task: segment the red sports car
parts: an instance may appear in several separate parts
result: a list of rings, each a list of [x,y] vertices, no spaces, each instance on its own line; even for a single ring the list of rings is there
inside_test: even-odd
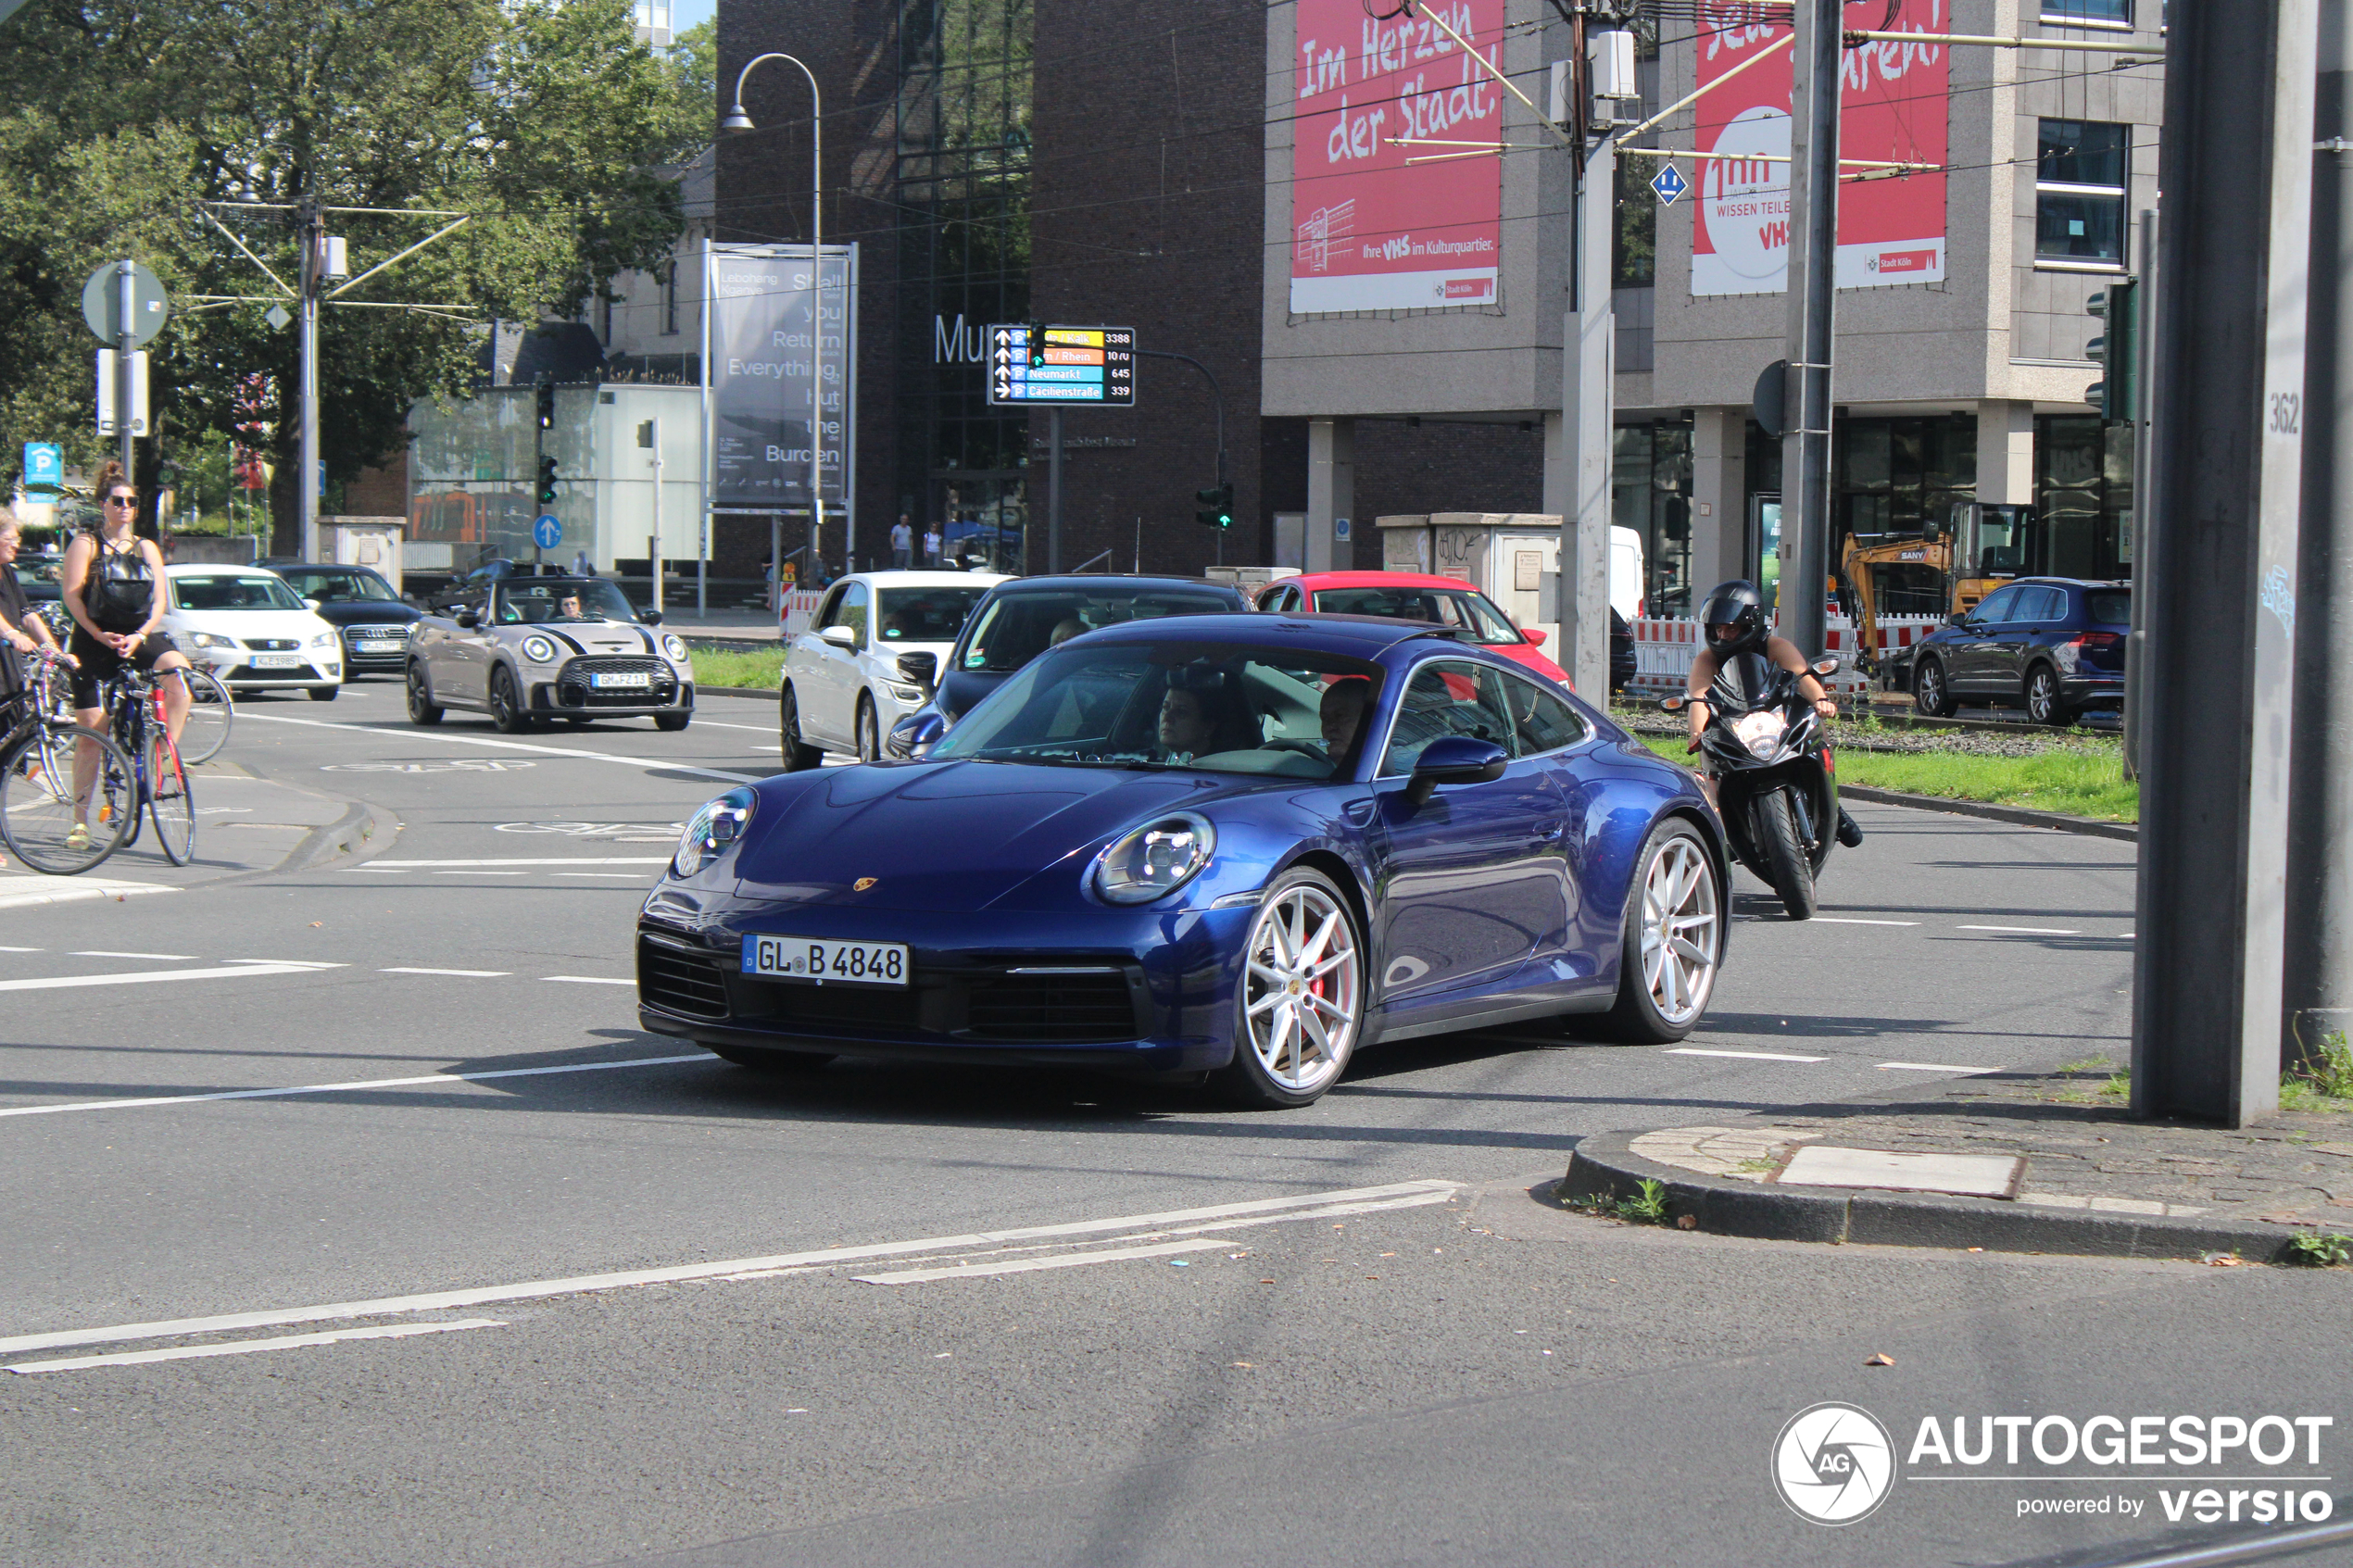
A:
[[[1270,584],[1257,595],[1254,607],[1261,610],[1353,614],[1431,622],[1462,629],[1463,640],[1477,643],[1550,679],[1574,688],[1567,672],[1537,650],[1546,637],[1541,631],[1521,631],[1487,597],[1460,578],[1383,571],[1339,571],[1290,576]]]

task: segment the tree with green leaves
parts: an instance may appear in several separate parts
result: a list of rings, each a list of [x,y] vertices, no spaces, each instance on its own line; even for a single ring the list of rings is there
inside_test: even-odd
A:
[[[465,212],[462,227],[353,289],[345,300],[455,307],[455,317],[337,302],[321,312],[321,446],[333,483],[399,449],[407,409],[419,397],[460,395],[474,383],[484,322],[574,313],[618,270],[654,264],[681,230],[678,188],[659,170],[708,142],[712,107],[709,65],[691,41],[661,56],[636,44],[626,0],[31,0],[0,32],[0,437],[61,440],[82,461],[98,456],[92,418],[93,340],[79,321],[82,282],[95,266],[127,254],[154,268],[174,297],[174,319],[151,347],[151,403],[160,433],[143,446],[143,470],[261,423],[278,470],[272,497],[282,548],[293,525],[297,376],[296,332],[267,320],[268,305],[196,297],[276,295],[296,276],[294,205]],[[447,220],[352,213],[328,220],[347,240],[355,275],[424,238]]]

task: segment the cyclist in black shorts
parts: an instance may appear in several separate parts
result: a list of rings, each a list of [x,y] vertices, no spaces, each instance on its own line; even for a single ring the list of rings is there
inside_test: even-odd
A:
[[[102,468],[97,491],[103,514],[99,530],[76,535],[68,549],[60,576],[61,596],[75,622],[68,648],[79,662],[74,680],[73,698],[79,722],[95,730],[105,722],[97,688],[127,665],[161,675],[168,732],[175,747],[191,702],[185,683],[173,672],[188,668],[187,659],[158,628],[168,608],[163,558],[157,545],[134,533],[139,494],[115,461]],[[96,762],[96,749],[84,744],[76,746],[75,775],[77,807],[87,802]],[[86,824],[77,821],[73,833],[86,833]]]

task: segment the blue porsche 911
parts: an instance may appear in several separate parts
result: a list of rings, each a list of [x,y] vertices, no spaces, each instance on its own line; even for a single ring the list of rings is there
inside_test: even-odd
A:
[[[1202,615],[1130,622],[1076,637],[1040,656],[975,708],[925,759],[783,774],[727,792],[697,812],[639,918],[636,958],[642,1022],[751,1067],[810,1067],[841,1054],[923,1060],[1071,1065],[1159,1076],[1208,1075],[1242,1104],[1290,1108],[1316,1100],[1366,1044],[1570,1014],[1630,1042],[1681,1039],[1705,1011],[1730,930],[1725,853],[1716,819],[1691,778],[1559,688],[1437,626],[1335,615]]]

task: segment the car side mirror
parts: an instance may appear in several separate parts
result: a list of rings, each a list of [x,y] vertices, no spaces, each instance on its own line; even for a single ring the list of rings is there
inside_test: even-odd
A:
[[[1427,803],[1439,786],[1492,782],[1504,776],[1509,757],[1501,745],[1473,736],[1449,734],[1430,742],[1420,754],[1405,793],[1409,802],[1417,807]]]
[[[1946,618],[1945,624],[1954,627],[1963,627],[1970,624],[1971,617],[1967,611],[1956,611]]]
[[[925,712],[901,721],[892,730],[893,749],[913,758],[921,758],[944,736],[948,726],[943,718],[936,713]]]
[[[460,606],[453,612],[453,619],[457,625],[462,629],[474,629],[479,623],[479,615],[472,608]]]
[[[820,639],[831,646],[853,652],[857,645],[856,632],[848,625],[837,623],[824,628],[819,633]]]
[[[927,692],[934,687],[937,675],[937,654],[928,651],[915,651],[903,654],[898,659],[898,671],[902,679],[920,686]]]
[[[1546,641],[1546,633],[1540,630],[1529,629],[1522,632],[1523,641],[1529,645],[1541,646]]]
[[[661,625],[665,618],[663,612],[656,608],[649,608],[640,612],[638,619],[643,624]]]

